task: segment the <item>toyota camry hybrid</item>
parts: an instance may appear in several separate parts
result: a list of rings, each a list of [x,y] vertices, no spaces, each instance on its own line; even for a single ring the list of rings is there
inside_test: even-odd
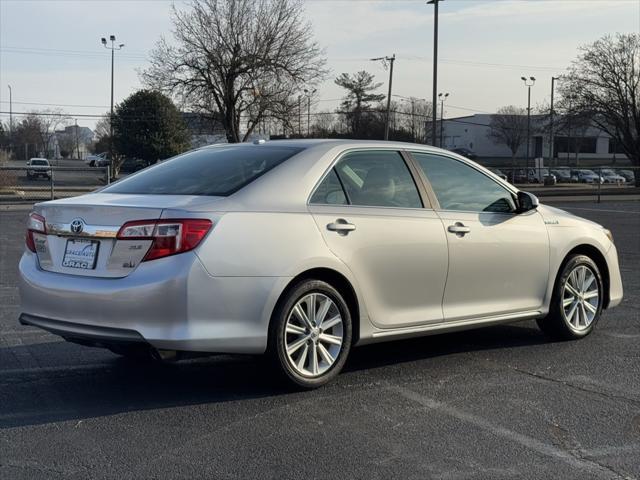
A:
[[[159,163],[91,194],[36,204],[28,219],[25,252],[20,262],[21,324],[37,326],[80,344],[104,347],[127,357],[150,351],[161,358],[197,353],[266,354],[288,380],[304,388],[318,387],[339,374],[353,346],[535,318],[544,333],[556,339],[578,339],[591,333],[603,310],[619,304],[623,295],[617,255],[611,233],[602,226],[545,205],[469,159],[444,150],[406,143],[338,140],[280,141],[204,147]]]

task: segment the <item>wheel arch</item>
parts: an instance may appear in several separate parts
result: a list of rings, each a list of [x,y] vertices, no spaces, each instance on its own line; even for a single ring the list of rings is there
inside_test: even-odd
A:
[[[352,320],[352,345],[356,345],[360,337],[360,316],[361,308],[356,291],[351,281],[344,275],[336,270],[326,267],[317,267],[308,269],[296,275],[289,281],[281,292],[272,310],[269,322],[273,322],[273,315],[281,304],[285,299],[287,293],[297,284],[304,280],[311,279],[320,280],[329,284],[339,291],[347,304]]]
[[[602,277],[604,302],[603,307],[605,310],[608,306],[610,301],[610,274],[607,261],[604,254],[594,245],[584,243],[575,246],[565,254],[565,255],[557,270],[555,280],[557,282],[562,270],[571,256],[579,254],[584,255],[592,259],[597,266]]]

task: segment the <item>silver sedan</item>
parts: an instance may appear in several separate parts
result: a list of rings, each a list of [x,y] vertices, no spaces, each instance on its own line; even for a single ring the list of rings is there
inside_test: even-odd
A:
[[[319,140],[315,141],[279,141],[207,147],[183,154],[130,176],[95,193],[37,204],[29,216],[25,252],[20,262],[21,322],[51,331],[73,342],[107,348],[128,357],[148,352],[165,359],[195,352],[266,354],[286,380],[306,388],[318,387],[339,374],[353,346],[535,318],[543,331],[552,338],[577,339],[590,334],[604,309],[620,304],[622,289],[616,249],[610,232],[599,225],[539,203],[533,195],[521,191],[470,160],[450,152],[420,145],[388,142]]]

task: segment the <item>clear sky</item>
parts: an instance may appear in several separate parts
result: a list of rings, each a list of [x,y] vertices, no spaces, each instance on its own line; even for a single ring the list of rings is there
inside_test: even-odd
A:
[[[108,110],[110,90],[110,56],[100,43],[100,37],[116,34],[118,42],[127,44],[123,50],[116,53],[115,103],[140,87],[137,71],[145,68],[147,53],[162,34],[170,37],[170,1],[158,0],[0,0],[0,111],[8,111],[9,92],[7,85],[12,85],[14,113],[61,106],[68,114],[99,114]],[[549,100],[551,76],[560,75],[577,53],[577,47],[607,34],[640,32],[640,0],[444,0],[440,5],[439,91],[451,93],[445,108],[446,116],[459,116],[476,112],[492,112],[502,105],[526,103],[526,90],[519,77],[536,76],[537,82],[532,91],[532,104],[541,104]],[[385,94],[388,74],[381,65],[367,59],[395,53],[394,94],[430,98],[432,89],[433,7],[425,1],[307,0],[305,6],[317,40],[325,49],[331,75],[319,87],[317,110],[334,110],[344,92],[332,83],[337,74],[365,69],[376,75],[376,80],[385,82],[380,91]],[[78,124],[93,127],[94,119],[78,117]],[[3,113],[1,117],[6,122],[9,116]],[[175,2],[180,9],[185,3]]]

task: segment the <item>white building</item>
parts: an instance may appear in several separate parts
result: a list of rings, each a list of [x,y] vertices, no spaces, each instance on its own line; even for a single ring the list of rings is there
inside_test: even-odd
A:
[[[495,160],[504,160],[511,159],[512,154],[509,148],[504,145],[495,143],[489,136],[492,114],[474,114],[474,115],[445,119],[442,124],[443,132],[443,148],[449,149],[458,148],[466,148],[477,154],[480,159]],[[558,129],[554,135],[554,156],[561,163],[574,163],[576,155],[575,151],[579,149],[578,160],[609,161],[615,159],[627,160],[620,147],[616,147],[615,142],[604,132],[595,126],[591,126],[579,132],[571,132],[571,136],[563,129]],[[548,159],[549,151],[549,133],[536,132],[534,126],[541,117],[532,116],[532,131],[530,143],[530,158],[543,157]],[[516,158],[526,158],[526,141],[517,152]],[[567,153],[569,143],[571,147],[571,153]],[[560,124],[558,117],[555,125]]]

